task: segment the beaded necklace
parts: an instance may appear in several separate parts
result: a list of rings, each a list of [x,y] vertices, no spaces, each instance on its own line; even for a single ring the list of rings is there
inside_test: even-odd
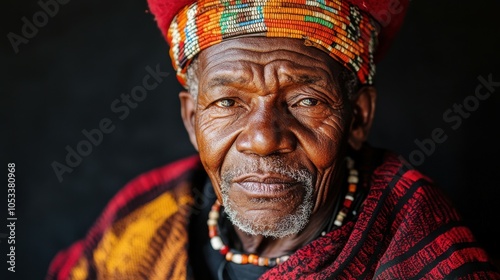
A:
[[[252,264],[257,266],[274,267],[286,261],[290,256],[288,255],[272,258],[261,257],[255,254],[246,254],[238,253],[230,249],[228,245],[224,244],[218,233],[218,220],[220,216],[220,204],[217,199],[209,213],[209,217],[207,222],[211,247],[226,257],[226,261],[238,264]],[[347,216],[354,201],[357,185],[359,181],[358,176],[359,176],[358,172],[354,167],[354,162],[349,156],[346,159],[347,166],[349,173],[347,181],[348,183],[348,190],[344,198],[343,203],[334,220],[333,225],[339,227],[343,224],[345,217]],[[323,236],[333,228],[330,224],[321,234]]]

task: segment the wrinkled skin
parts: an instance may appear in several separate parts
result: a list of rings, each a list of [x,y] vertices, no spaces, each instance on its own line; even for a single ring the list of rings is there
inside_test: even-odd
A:
[[[273,257],[294,251],[318,236],[332,215],[334,201],[342,185],[345,170],[344,157],[348,145],[357,150],[366,139],[372,121],[376,94],[373,87],[362,87],[356,95],[350,98],[340,90],[338,74],[342,66],[321,50],[303,45],[303,41],[294,39],[249,37],[230,40],[208,48],[199,54],[199,92],[196,100],[187,91],[180,94],[183,121],[192,141],[212,182],[219,201],[231,207],[236,218],[244,221],[257,231],[251,232],[241,227],[235,227],[246,252]],[[299,208],[304,207],[308,189],[303,181],[292,175],[294,170],[311,178],[309,212],[305,213],[306,223],[298,229],[277,238],[267,237],[278,231],[280,222],[299,212]]]

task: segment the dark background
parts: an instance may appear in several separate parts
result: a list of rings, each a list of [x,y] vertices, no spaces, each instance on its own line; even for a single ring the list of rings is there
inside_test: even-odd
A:
[[[16,274],[8,273],[6,279],[43,279],[50,261],[57,252],[83,236],[111,197],[128,181],[142,172],[194,153],[181,122],[177,94],[181,89],[171,68],[167,45],[147,9],[146,0],[99,1],[95,0],[70,0],[66,5],[59,5],[59,11],[25,44],[20,44],[17,55],[6,36],[10,31],[22,36],[23,16],[33,23],[33,15],[42,9],[36,1],[20,1],[8,0],[2,9],[1,72],[0,97],[2,133],[0,140],[1,164],[6,168],[7,162],[15,162],[17,179]],[[378,108],[370,140],[373,145],[393,149],[407,159],[419,148],[415,141],[430,138],[434,129],[441,128],[448,137],[416,166],[433,179],[449,194],[480,242],[494,258],[500,259],[499,227],[500,189],[497,178],[499,165],[498,128],[500,99],[495,92],[470,113],[455,130],[451,126],[457,123],[444,120],[443,114],[474,94],[480,76],[500,82],[500,43],[498,17],[500,1],[425,1],[417,0],[412,2],[403,28],[386,57],[378,66],[377,86],[379,91]],[[63,181],[59,182],[51,166],[54,161],[65,163],[66,145],[75,148],[85,137],[81,131],[96,129],[103,118],[109,118],[115,127],[72,172],[63,175]],[[171,74],[122,120],[111,109],[111,104],[123,94],[130,94],[132,88],[143,83],[147,65]],[[6,272],[7,239],[0,239],[0,272]],[[2,209],[0,219],[5,222],[6,212]],[[0,234],[8,232],[4,226],[0,226]],[[7,203],[2,202],[0,207],[7,208]]]

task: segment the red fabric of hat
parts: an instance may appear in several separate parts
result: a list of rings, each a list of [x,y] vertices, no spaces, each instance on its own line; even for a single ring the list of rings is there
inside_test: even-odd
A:
[[[409,4],[409,0],[344,0],[350,3],[357,6],[362,10],[368,13],[380,24],[381,30],[379,36],[379,44],[375,56],[375,61],[379,61],[387,51],[396,35],[400,29],[407,11]],[[175,16],[182,8],[195,2],[195,0],[148,0],[149,8],[155,19],[162,33],[166,38],[169,27],[172,21]]]

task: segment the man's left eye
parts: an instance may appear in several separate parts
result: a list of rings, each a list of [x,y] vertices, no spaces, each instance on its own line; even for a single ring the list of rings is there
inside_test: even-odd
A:
[[[302,106],[304,106],[308,107],[317,105],[320,102],[316,99],[312,98],[307,98],[300,100],[297,105]]]
[[[231,107],[235,105],[235,101],[231,99],[223,99],[216,102],[216,104],[217,106],[222,107]]]

